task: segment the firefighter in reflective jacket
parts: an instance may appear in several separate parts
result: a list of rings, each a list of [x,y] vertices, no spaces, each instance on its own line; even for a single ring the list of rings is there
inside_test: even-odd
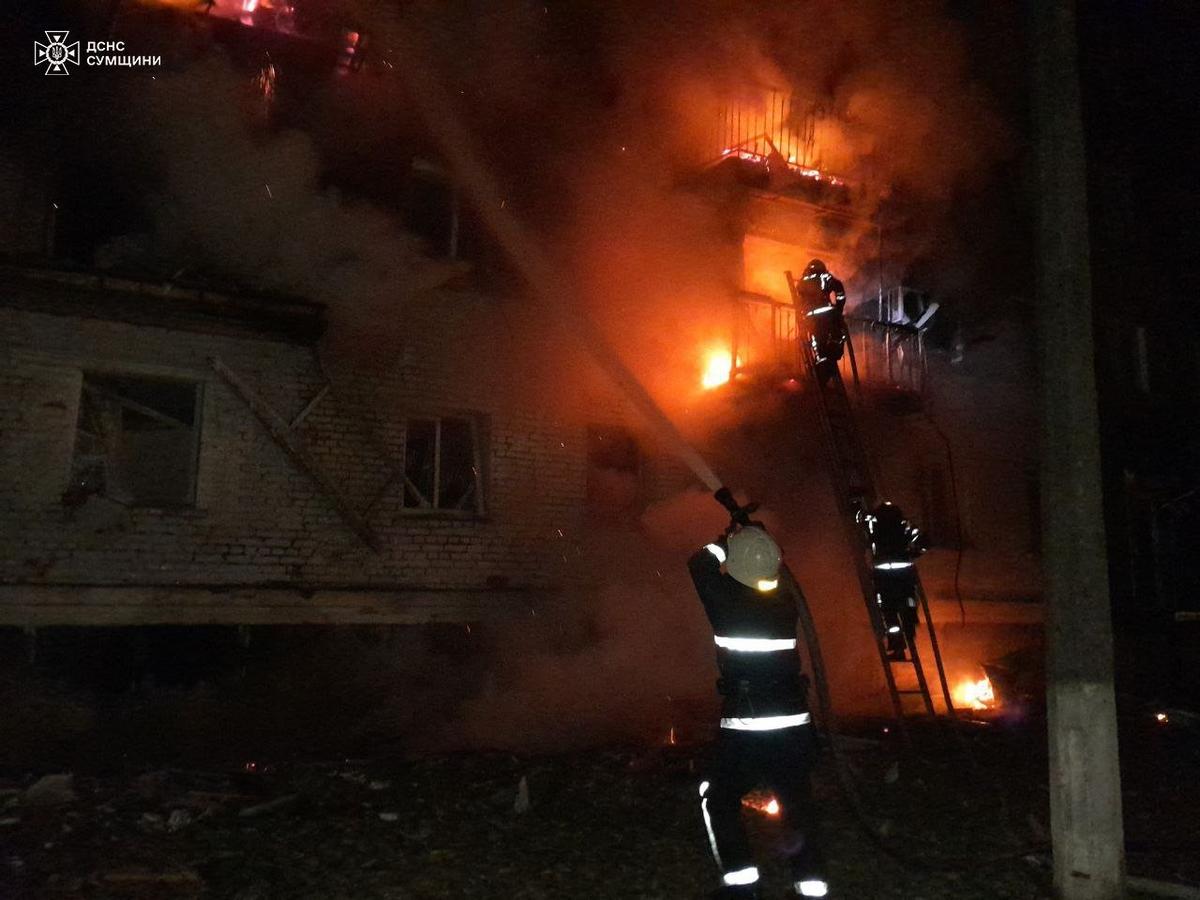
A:
[[[807,326],[807,333],[819,371],[827,378],[843,355],[846,333],[843,312],[846,301],[846,295],[842,282],[831,274],[822,260],[814,259],[808,263],[797,286],[797,316],[803,316]]]
[[[827,887],[814,842],[809,776],[816,752],[816,738],[806,700],[806,682],[796,650],[797,612],[789,592],[779,590],[780,548],[760,525],[745,521],[732,523],[725,536],[696,552],[688,562],[690,573],[713,629],[720,676],[717,687],[724,699],[713,765],[699,788],[702,815],[710,846],[723,882],[715,897],[756,898],[759,875],[741,819],[742,796],[759,786],[772,790],[780,806],[796,895],[807,897],[826,897]]]
[[[918,625],[916,572],[914,560],[926,550],[924,535],[906,520],[900,508],[886,500],[871,511],[861,510],[856,514],[871,552],[876,598],[884,623],[886,644],[889,658],[898,661],[906,660],[905,650],[912,647]]]

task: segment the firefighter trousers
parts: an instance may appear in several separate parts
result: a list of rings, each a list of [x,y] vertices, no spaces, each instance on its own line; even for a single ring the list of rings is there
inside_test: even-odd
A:
[[[875,573],[876,596],[885,628],[885,634],[888,650],[900,651],[913,645],[918,625],[917,594],[915,581],[909,570],[902,570],[899,574],[879,571]]]
[[[778,849],[790,862],[795,880],[824,876],[814,836],[815,824],[810,787],[810,774],[817,752],[816,734],[812,723],[771,731],[747,731],[720,729],[707,780],[701,786],[701,810],[711,850],[722,875],[745,871],[754,866],[754,859],[742,818],[742,797],[759,787],[771,791],[780,805],[780,814],[784,833]]]

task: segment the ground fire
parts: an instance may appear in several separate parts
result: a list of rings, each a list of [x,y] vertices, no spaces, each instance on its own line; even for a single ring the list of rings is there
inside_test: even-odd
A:
[[[1074,61],[995,27],[1011,27],[1007,4],[690,4],[646,11],[634,0],[58,0],[82,11],[36,27],[91,43],[129,42],[163,58],[155,68],[36,79],[0,148],[0,898],[96,893],[236,897],[1116,898],[1062,895],[1062,775],[1120,789],[1100,754],[1061,752],[1054,719],[1097,684],[1125,689],[1110,665],[1075,679],[1008,664],[1019,651],[1063,661],[1062,536],[1081,522],[1086,537],[1143,502],[1155,554],[1171,554],[1182,479],[1135,492],[1132,469],[1113,454],[1108,470],[1130,496],[1064,511],[1055,441],[1040,441],[1039,372],[1055,371],[1031,326],[1089,265],[1098,276],[1117,261],[1079,249],[1070,279],[1027,231],[1050,210],[1067,237],[1074,225],[1025,117],[1027,58]],[[1139,782],[1102,851],[1066,867],[1068,888],[1106,878],[1103,863],[1200,882],[1195,850],[1177,838],[1198,803],[1190,776],[1197,720],[1163,684],[1142,695],[1115,691],[1116,714],[1138,719],[1122,738],[1122,776]],[[1139,320],[1137,402],[1147,408],[1154,341]],[[1046,419],[1079,411],[1084,434],[1091,391],[1043,405]],[[1113,591],[1150,564],[1112,559]],[[1060,353],[1100,372],[1120,353]],[[1156,589],[1138,594],[1143,612],[1169,609]],[[20,229],[10,210],[53,209]],[[1107,622],[1106,595],[1095,594],[1095,622]]]
[[[781,809],[778,800],[771,794],[760,791],[755,791],[743,798],[742,803],[743,807],[769,817],[778,817]]]
[[[954,703],[960,708],[980,711],[994,709],[999,705],[990,679],[986,675],[982,679],[974,680],[969,677],[958,682],[953,692]]]

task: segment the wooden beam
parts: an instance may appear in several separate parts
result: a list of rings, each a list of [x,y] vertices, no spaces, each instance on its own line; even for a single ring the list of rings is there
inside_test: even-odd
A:
[[[289,424],[289,429],[294,430],[300,425],[313,409],[323,400],[330,390],[330,384],[326,383],[319,391],[292,420]]]
[[[95,586],[38,584],[34,585],[0,585],[0,626],[44,627],[59,626],[236,625],[321,625],[413,624],[502,621],[527,618],[553,599],[554,589],[447,589],[361,586],[325,588],[241,585],[161,585]]]
[[[292,430],[284,419],[251,387],[217,357],[209,358],[212,368],[246,404],[264,426],[270,435],[301,470],[307,474],[328,497],[343,520],[366,545],[378,553],[381,546],[380,540],[368,523],[350,504],[337,485],[330,479],[310,453],[302,440]]]

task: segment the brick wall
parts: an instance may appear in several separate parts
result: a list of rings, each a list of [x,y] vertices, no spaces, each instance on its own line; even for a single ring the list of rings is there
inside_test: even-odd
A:
[[[584,519],[587,420],[539,401],[518,358],[501,346],[458,346],[445,324],[457,316],[486,321],[496,313],[488,299],[456,294],[409,311],[392,362],[369,369],[319,358],[313,347],[279,338],[210,333],[0,307],[0,581],[8,584],[199,585],[286,584],[475,590],[503,587],[548,588],[570,578],[565,563]],[[73,454],[82,377],[85,370],[188,379],[202,383],[196,497],[193,509],[135,508],[94,496],[72,511],[62,505]],[[483,436],[486,512],[481,516],[405,510],[397,471],[404,457],[405,415],[477,415]],[[246,404],[208,364],[217,356],[286,420],[292,420],[329,382],[330,388],[295,431],[325,472],[380,539],[376,553],[347,525],[329,497],[277,444]],[[588,414],[604,422],[624,419],[622,404],[609,393]]]

